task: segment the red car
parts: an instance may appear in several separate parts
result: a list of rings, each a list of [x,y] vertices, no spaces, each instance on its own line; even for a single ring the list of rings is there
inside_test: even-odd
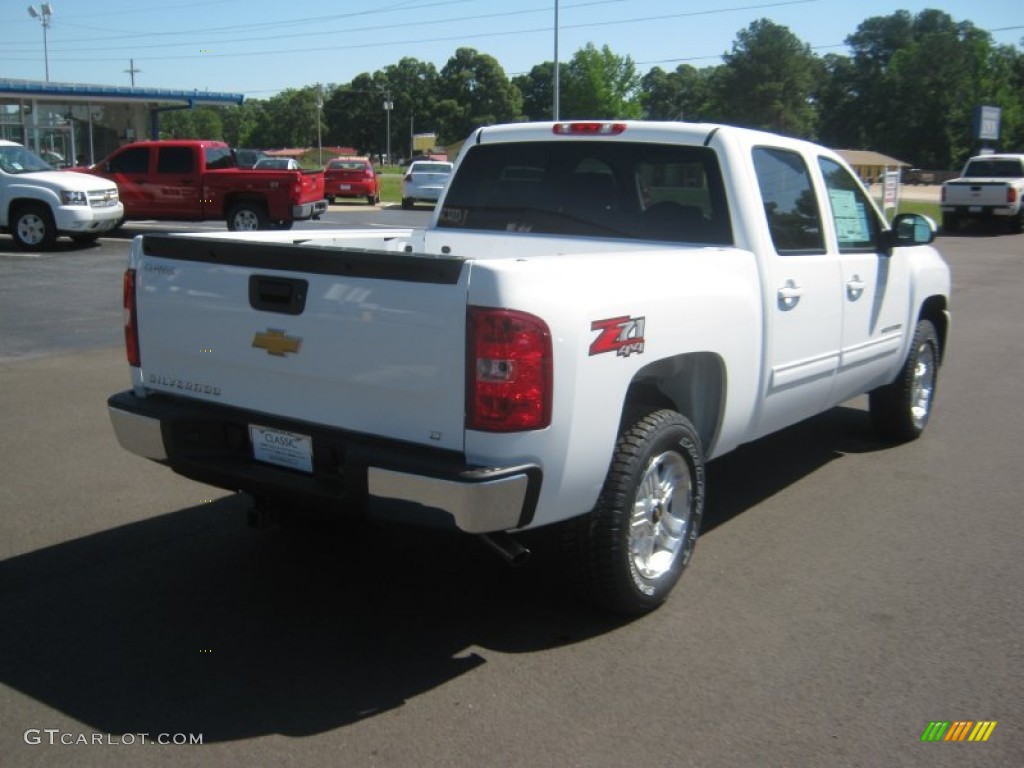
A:
[[[365,197],[370,205],[380,204],[380,192],[378,179],[370,159],[354,157],[344,157],[331,160],[325,168],[325,195],[328,201],[333,204],[336,197]]]

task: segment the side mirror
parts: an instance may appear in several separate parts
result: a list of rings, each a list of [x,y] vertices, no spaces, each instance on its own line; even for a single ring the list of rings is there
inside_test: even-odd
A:
[[[930,244],[934,240],[938,229],[936,223],[927,215],[912,213],[899,214],[893,219],[890,229],[884,233],[884,244],[886,248],[905,246]]]

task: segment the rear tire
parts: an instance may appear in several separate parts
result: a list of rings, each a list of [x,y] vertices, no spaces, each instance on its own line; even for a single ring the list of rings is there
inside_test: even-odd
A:
[[[10,228],[16,247],[22,250],[48,250],[53,247],[57,236],[55,224],[50,209],[44,205],[34,203],[23,205],[16,209],[12,218]]]
[[[880,436],[898,442],[906,442],[919,438],[927,425],[932,410],[941,356],[941,351],[937,334],[931,320],[921,320],[917,325],[909,353],[899,374],[894,381],[871,392],[869,396],[869,406],[872,425]]]
[[[251,231],[267,229],[269,225],[269,219],[263,205],[257,202],[242,202],[234,205],[230,208],[227,217],[227,226],[230,231]]]
[[[660,606],[667,598],[691,558],[699,532],[705,497],[704,459],[700,439],[693,425],[682,415],[672,410],[660,410],[641,417],[621,433],[603,488],[592,513],[569,523],[570,548],[580,559],[578,566],[585,578],[589,596],[602,607],[627,615],[642,615]]]
[[[949,233],[956,232],[960,227],[961,222],[958,216],[954,214],[943,214],[942,219],[942,228],[944,232]]]
[[[401,204],[403,209],[408,210],[413,208],[414,202],[411,198],[402,198]]]
[[[1017,215],[1010,218],[1009,225],[1009,229],[1012,234],[1019,234],[1024,233],[1024,204],[1023,202],[1021,208]]]

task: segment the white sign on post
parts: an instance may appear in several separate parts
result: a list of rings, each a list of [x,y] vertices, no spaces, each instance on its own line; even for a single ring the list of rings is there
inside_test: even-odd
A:
[[[900,170],[892,171],[887,170],[884,174],[883,191],[883,210],[888,211],[891,207],[894,211],[898,209],[899,195]]]

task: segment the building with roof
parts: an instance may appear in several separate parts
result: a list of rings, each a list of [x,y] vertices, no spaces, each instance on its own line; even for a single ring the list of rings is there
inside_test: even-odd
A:
[[[905,168],[909,168],[910,164],[874,151],[862,150],[837,149],[836,152],[849,164],[862,180],[869,183],[874,183],[887,171],[901,171]]]
[[[90,165],[102,159],[117,147],[134,140],[159,137],[159,116],[166,111],[192,108],[199,105],[242,105],[244,94],[133,87],[126,87],[4,79],[0,78],[0,137],[28,145],[56,165]]]

